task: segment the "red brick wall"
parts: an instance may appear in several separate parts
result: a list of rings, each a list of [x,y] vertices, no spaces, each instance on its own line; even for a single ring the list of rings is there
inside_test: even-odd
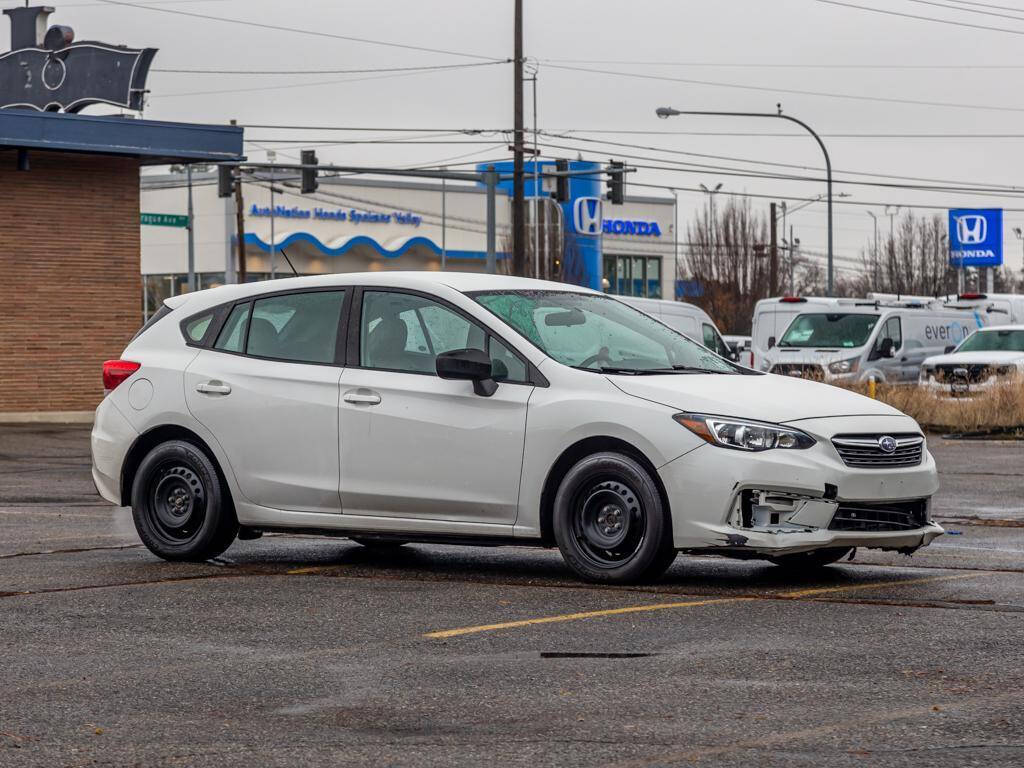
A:
[[[135,159],[93,155],[30,152],[31,171],[17,172],[14,151],[0,151],[0,413],[93,410],[102,397],[101,363],[118,356],[141,322],[139,195],[139,163]]]

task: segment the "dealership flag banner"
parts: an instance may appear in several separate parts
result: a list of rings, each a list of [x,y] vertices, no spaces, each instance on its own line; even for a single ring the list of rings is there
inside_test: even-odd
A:
[[[1003,265],[1003,209],[950,209],[949,216],[950,265],[956,268],[971,267],[994,267]]]

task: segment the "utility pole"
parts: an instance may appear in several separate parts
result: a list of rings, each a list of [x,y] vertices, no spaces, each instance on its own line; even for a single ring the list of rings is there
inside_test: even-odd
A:
[[[188,270],[188,288],[190,293],[195,291],[197,287],[196,281],[195,262],[194,233],[194,218],[193,199],[192,176],[192,168],[191,164],[186,164],[187,184],[187,217],[188,221],[187,230]]]
[[[877,215],[872,211],[868,210],[867,213],[873,219],[874,227],[874,244],[873,261],[874,265],[873,286],[877,292],[879,289],[879,264],[878,239],[878,222]]]
[[[487,274],[496,274],[496,190],[498,175],[493,165],[489,165],[484,175],[486,187],[486,270]]]
[[[244,208],[241,169],[239,169],[239,173],[235,183],[236,224],[237,238],[237,264],[238,282],[244,284],[247,278],[245,243]]]
[[[526,240],[524,198],[524,116],[523,91],[523,0],[514,0],[514,134],[513,151],[514,155],[513,174],[512,227],[512,273],[517,276],[525,275],[525,248]]]
[[[770,206],[770,248],[769,255],[770,259],[769,268],[769,296],[775,296],[777,292],[778,280],[778,247],[777,224],[777,204],[771,201]]]

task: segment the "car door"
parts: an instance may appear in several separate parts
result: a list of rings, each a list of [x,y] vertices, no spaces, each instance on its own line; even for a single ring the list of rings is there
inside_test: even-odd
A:
[[[907,366],[903,348],[901,322],[899,316],[893,315],[888,318],[879,332],[873,345],[871,357],[874,362],[874,367],[878,369],[887,381],[896,382],[906,380],[905,370]],[[893,357],[882,356],[881,352],[883,344],[887,338],[892,342]]]
[[[350,321],[348,364],[341,378],[341,495],[345,514],[512,525],[516,520],[528,401],[533,389],[524,359],[474,320],[434,296],[396,290],[368,288],[357,293]],[[440,379],[435,372],[435,357],[442,352],[464,348],[482,349],[490,354],[499,388],[490,398],[476,395],[471,382]]]
[[[251,503],[283,510],[340,513],[338,397],[344,350],[342,324],[346,290],[336,289],[277,294],[235,304],[211,348],[202,350],[185,371],[185,396],[190,413],[213,434],[227,456],[241,492]]]

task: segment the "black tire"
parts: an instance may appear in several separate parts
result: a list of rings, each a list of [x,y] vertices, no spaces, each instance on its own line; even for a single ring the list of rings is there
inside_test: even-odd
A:
[[[844,558],[853,549],[840,547],[821,549],[807,552],[785,555],[769,558],[769,561],[778,566],[793,571],[813,571],[833,564]]]
[[[394,550],[405,545],[408,541],[396,539],[380,538],[369,536],[354,536],[349,539],[366,548],[382,551]]]
[[[675,558],[670,523],[656,484],[648,472],[635,460],[622,454],[606,452],[592,455],[581,460],[568,471],[560,483],[554,503],[553,532],[562,556],[571,569],[586,581],[603,583],[626,584],[650,581],[662,575]]]
[[[233,507],[213,462],[197,445],[181,440],[173,440],[158,445],[148,453],[139,466],[134,479],[131,498],[134,523],[142,542],[155,555],[169,561],[204,561],[223,553],[235,539],[239,527]]]

